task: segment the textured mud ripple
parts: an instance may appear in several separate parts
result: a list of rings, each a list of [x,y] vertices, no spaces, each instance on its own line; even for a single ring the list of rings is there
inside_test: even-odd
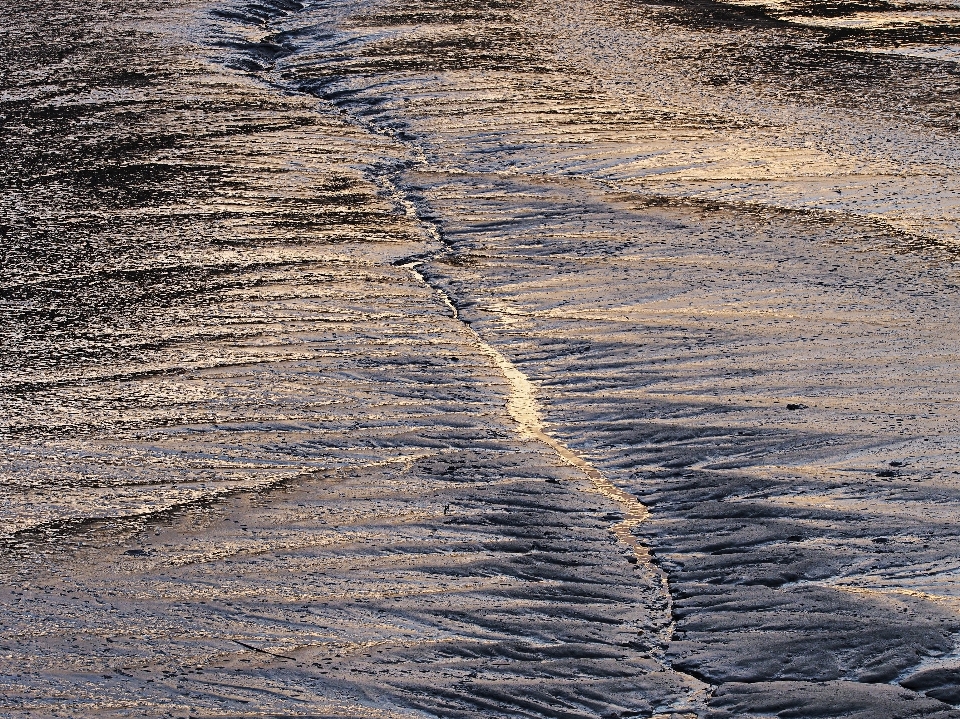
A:
[[[4,8],[2,201],[3,553],[2,713],[12,716],[472,716],[957,717],[957,556],[956,119],[953,21],[934,7],[688,4],[429,2],[112,4],[70,13],[51,3]]]
[[[465,299],[462,312],[537,382],[552,429],[587,456],[602,472],[649,504],[651,519],[640,528],[670,580],[677,631],[670,652],[673,665],[718,687],[712,706],[736,716],[781,712],[815,716],[821,702],[835,707],[828,716],[872,716],[882,705],[889,716],[924,715],[913,694],[892,687],[922,688],[925,680],[911,677],[921,659],[950,668],[958,624],[955,581],[956,445],[951,397],[953,340],[945,334],[952,272],[916,257],[861,251],[864,229],[771,214],[750,223],[741,218],[737,235],[723,237],[735,211],[662,208],[625,209],[619,196],[602,203],[581,192],[511,183],[495,188],[471,183],[471,207],[481,191],[490,199],[487,216],[465,231],[470,253],[436,268],[437,282],[452,276],[446,290]],[[614,216],[630,242],[612,242],[607,232],[580,233],[562,247],[528,242],[531,234],[560,237],[588,211],[597,223]],[[552,219],[493,221],[512,214],[523,192],[542,210],[549,197]],[[930,669],[931,696],[950,700],[950,672]],[[891,313],[889,286],[880,292],[892,264],[902,293]],[[797,226],[802,224],[826,236],[813,247]],[[760,686],[772,682],[792,682],[788,689]],[[613,299],[610,277],[622,277]],[[940,287],[936,294],[921,291],[926,283]],[[449,225],[454,247],[461,230]]]
[[[714,686],[713,711],[725,716],[918,716],[949,711],[957,618],[953,576],[956,451],[954,301],[952,171],[942,160],[956,151],[951,115],[952,64],[923,65],[906,56],[878,58],[870,53],[910,38],[895,28],[864,28],[841,39],[819,29],[854,10],[779,17],[721,4],[667,11],[594,4],[484,6],[425,2],[414,7],[376,4],[346,20],[324,9],[289,20],[285,28],[325,23],[329,32],[279,63],[271,76],[335,102],[359,124],[389,134],[413,149],[416,165],[396,182],[417,204],[420,218],[438,226],[447,248],[422,270],[475,329],[536,383],[549,428],[616,483],[649,503],[652,519],[641,530],[670,579],[677,625],[670,662]],[[475,65],[448,49],[459,42],[477,51]],[[923,84],[928,72],[945,74],[943,93]],[[354,53],[334,51],[337,42],[352,42]],[[704,77],[720,65],[731,75]]]
[[[117,3],[100,13],[60,14],[55,6],[7,8],[10,26],[33,21],[21,39],[34,59],[7,58],[9,84],[24,95],[7,107],[18,154],[3,155],[11,181],[2,194],[9,262],[4,267],[4,495],[0,649],[0,716],[693,716],[704,701],[703,683],[665,664],[672,617],[661,575],[623,527],[641,507],[554,439],[518,435],[515,406],[519,373],[450,313],[435,291],[403,267],[406,258],[442,249],[387,175],[412,160],[410,148],[342,116],[334,105],[278,92],[254,75],[284,52],[281,44],[256,39],[261,24],[302,8],[296,4],[226,8],[162,4],[145,8]],[[76,22],[82,29],[82,44],[66,48],[56,29]],[[28,165],[43,179],[27,187]]]

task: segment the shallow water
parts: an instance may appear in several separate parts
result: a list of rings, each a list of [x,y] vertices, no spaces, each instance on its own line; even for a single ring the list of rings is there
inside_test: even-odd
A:
[[[1,123],[0,526],[4,604],[0,715],[129,716],[960,716],[956,563],[960,441],[957,318],[957,19],[953,5],[844,3],[384,2],[118,3],[15,3],[0,10]]]

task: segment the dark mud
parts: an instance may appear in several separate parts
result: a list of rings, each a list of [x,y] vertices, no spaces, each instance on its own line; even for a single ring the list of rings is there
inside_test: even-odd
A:
[[[0,716],[958,717],[958,424],[956,99],[957,13],[952,6],[833,4],[441,2],[108,3],[92,8],[19,3],[2,10],[2,355],[3,629]]]
[[[23,145],[6,157],[5,370],[2,716],[509,716],[688,715],[702,703],[702,683],[664,666],[671,619],[662,575],[610,530],[623,522],[623,508],[542,440],[521,437],[507,409],[514,390],[491,354],[403,259],[437,252],[439,245],[386,174],[411,162],[409,149],[342,117],[337,107],[278,91],[248,72],[283,53],[243,34],[284,9],[266,6],[211,13],[206,7],[116,5],[89,19],[38,6],[8,11],[10,29],[29,19],[39,27],[29,46],[51,64],[7,62],[24,98],[8,103],[6,137]],[[73,62],[60,61],[57,22],[85,38]],[[138,81],[130,86],[122,64],[135,67]],[[23,76],[46,71],[37,88]],[[93,124],[87,148],[76,135]]]

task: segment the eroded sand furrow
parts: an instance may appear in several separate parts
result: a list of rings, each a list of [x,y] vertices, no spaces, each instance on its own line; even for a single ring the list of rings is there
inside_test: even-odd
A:
[[[946,106],[922,87],[936,68],[892,60],[872,65],[850,42],[841,49],[800,27],[772,27],[750,9],[721,20],[700,6],[680,10],[577,1],[502,6],[441,2],[367,4],[331,33],[359,49],[347,60],[326,40],[305,43],[302,54],[279,69],[284,76],[385,132],[397,132],[420,148],[420,156],[399,178],[444,235],[448,251],[420,269],[492,347],[535,383],[551,433],[652,509],[637,528],[671,578],[678,632],[668,654],[674,666],[720,686],[709,706],[719,716],[954,716],[950,686],[958,617],[941,602],[896,599],[891,588],[936,585],[938,597],[956,591],[949,569],[923,580],[923,567],[955,553],[956,461],[955,272],[943,263],[955,225],[954,174],[947,159],[957,153],[955,138],[936,124]],[[841,585],[884,590],[855,596]],[[940,250],[927,254],[924,238],[939,238]],[[924,669],[939,656],[941,675]]]
[[[609,531],[627,513],[551,445],[518,430],[505,408],[514,393],[496,361],[398,260],[439,249],[369,177],[408,163],[407,150],[301,95],[283,94],[247,74],[266,68],[282,42],[260,43],[264,21],[296,6],[270,3],[210,17],[194,4],[166,3],[157,16],[135,3],[113,2],[109,13],[124,21],[135,13],[149,28],[131,35],[143,96],[178,102],[129,102],[120,120],[94,103],[109,138],[128,138],[125,175],[102,170],[98,196],[66,182],[31,205],[29,192],[2,195],[46,232],[56,229],[113,270],[88,275],[51,270],[49,286],[23,281],[24,300],[38,304],[55,295],[76,316],[88,305],[90,325],[62,327],[62,381],[44,385],[55,343],[24,343],[5,356],[27,377],[3,396],[23,445],[5,445],[6,522],[40,528],[15,554],[0,554],[0,713],[4,717],[321,716],[350,718],[659,716],[689,719],[701,713],[703,685],[662,665],[670,605],[649,566]],[[107,16],[62,83],[102,83],[82,61],[126,83],[128,58],[109,53],[113,20]],[[103,204],[121,205],[112,234],[67,212],[68,199],[106,214]],[[42,117],[49,144],[64,145],[72,119]],[[63,516],[110,516],[76,531],[46,532]],[[40,3],[47,31],[84,19]],[[21,248],[46,248],[25,222],[13,237]],[[88,362],[91,347],[117,353],[110,361]],[[10,328],[30,337],[26,310]],[[171,143],[157,160],[153,132]],[[116,315],[94,300],[109,290]],[[176,264],[165,255],[178,249],[193,259]],[[202,268],[182,274],[162,280],[172,267]],[[183,99],[190,104],[180,115],[164,113]],[[69,171],[72,156],[59,156],[59,171]],[[210,32],[229,49],[211,51]],[[57,318],[37,311],[37,328]]]
[[[610,529],[619,540],[632,548],[638,560],[649,561],[649,552],[637,539],[632,530],[650,516],[647,508],[639,501],[610,482],[582,456],[546,433],[538,404],[535,397],[535,388],[528,378],[498,350],[488,343],[467,323],[460,318],[459,312],[449,296],[440,288],[430,285],[426,277],[416,269],[423,261],[399,265],[410,270],[420,281],[434,289],[455,320],[462,323],[464,327],[471,335],[479,349],[491,359],[509,383],[511,392],[507,404],[508,412],[518,425],[520,433],[534,438],[551,448],[565,462],[581,471],[592,483],[596,491],[613,500],[623,508],[625,519]]]
[[[431,285],[425,276],[416,269],[423,261],[400,265],[410,270],[420,281],[434,289],[455,320],[461,323],[474,339],[477,347],[493,361],[510,385],[510,396],[507,403],[507,411],[517,424],[520,434],[534,438],[551,448],[564,462],[577,469],[590,481],[595,491],[616,502],[623,509],[624,519],[611,526],[610,530],[619,541],[631,548],[637,561],[647,563],[651,575],[658,577],[663,588],[669,617],[672,604],[666,575],[659,571],[653,563],[648,549],[637,538],[635,531],[650,515],[646,506],[608,480],[582,456],[548,434],[545,430],[540,409],[536,399],[534,386],[526,376],[498,350],[488,343],[466,322],[461,319],[459,312],[451,299],[441,288]],[[672,637],[672,628],[665,633],[664,641],[669,642]]]
[[[805,717],[954,719],[960,714],[956,556],[960,510],[956,268],[949,265],[957,228],[956,68],[917,48],[919,25],[834,36],[812,5],[775,23],[754,5],[455,0],[202,3],[43,3],[4,5],[4,109],[2,223],[5,256],[2,376],[4,527],[52,527],[57,519],[104,514],[118,521],[87,536],[44,533],[2,560],[0,670],[3,716],[115,716],[550,717]],[[149,508],[179,508],[224,489],[230,499],[150,524],[123,521]],[[941,25],[921,32],[928,46],[956,31]],[[425,282],[399,266],[415,256]]]

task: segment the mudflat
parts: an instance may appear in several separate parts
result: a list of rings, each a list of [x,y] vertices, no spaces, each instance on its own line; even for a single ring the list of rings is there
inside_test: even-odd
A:
[[[958,203],[960,10],[938,4],[522,2],[113,1],[101,3],[12,2],[0,9],[0,315],[0,716],[133,717],[960,717],[960,548]]]

